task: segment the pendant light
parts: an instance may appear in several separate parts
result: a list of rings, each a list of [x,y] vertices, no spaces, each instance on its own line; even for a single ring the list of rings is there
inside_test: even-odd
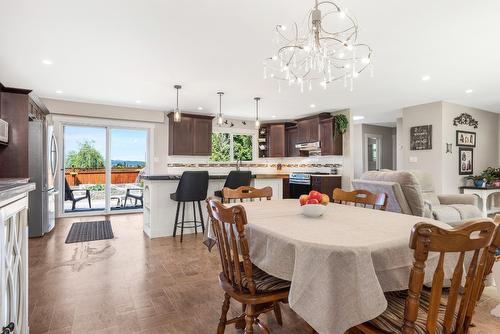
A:
[[[254,99],[256,103],[256,111],[255,124],[255,128],[260,128],[259,114],[258,111],[259,111],[258,108],[259,102],[261,98],[259,97],[254,97]]]
[[[223,122],[222,107],[221,105],[222,95],[224,95],[224,92],[217,92],[217,93],[219,96],[219,113],[217,119],[217,124],[220,126],[222,126]]]
[[[180,122],[181,120],[181,112],[179,108],[179,90],[183,87],[180,85],[174,85],[174,87],[176,90],[177,98],[176,103],[176,107],[174,111],[174,122]]]

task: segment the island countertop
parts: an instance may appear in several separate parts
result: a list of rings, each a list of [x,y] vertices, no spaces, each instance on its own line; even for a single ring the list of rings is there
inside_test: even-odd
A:
[[[182,174],[164,174],[160,175],[145,175],[141,176],[142,179],[151,181],[162,180],[180,180]],[[256,173],[251,175],[253,179],[284,179],[289,178],[289,173]],[[216,180],[222,180],[227,178],[228,174],[209,174],[209,179]],[[311,173],[311,176],[324,177],[339,177],[342,175],[336,174],[317,174]]]
[[[35,183],[31,183],[25,182],[16,181],[8,182],[0,180],[0,202],[7,202],[13,198],[22,194],[27,193],[35,189]]]

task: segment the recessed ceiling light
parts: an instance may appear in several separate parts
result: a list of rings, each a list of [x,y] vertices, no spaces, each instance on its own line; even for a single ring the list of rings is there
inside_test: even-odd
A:
[[[136,104],[140,104],[143,102],[140,100],[136,100],[135,102]]]
[[[362,120],[366,117],[359,115],[357,116],[353,116],[353,120],[355,121]]]
[[[48,59],[43,59],[42,62],[44,65],[53,65],[53,61],[52,61]]]
[[[196,107],[198,108],[196,109],[200,111],[204,109],[203,108],[202,106],[198,106],[200,107]]]
[[[422,78],[422,81],[427,81],[431,79],[432,78],[428,75],[424,75]]]
[[[273,118],[276,118],[276,116],[274,115],[270,116]]]
[[[469,94],[473,92],[473,90],[472,89],[468,89],[464,91],[466,92],[464,93]]]
[[[61,90],[56,90],[55,92],[58,94],[62,94],[64,92]]]
[[[314,108],[317,106],[314,104],[310,104],[310,108]]]

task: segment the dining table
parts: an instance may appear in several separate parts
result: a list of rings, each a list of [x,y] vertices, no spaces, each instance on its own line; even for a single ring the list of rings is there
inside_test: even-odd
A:
[[[419,222],[427,222],[446,228],[451,226],[438,221],[420,217],[353,206],[330,203],[322,216],[315,218],[304,216],[297,200],[293,199],[238,203],[244,207],[248,222],[245,228],[249,244],[251,262],[269,274],[291,282],[289,297],[289,306],[320,334],[342,334],[351,327],[363,323],[380,315],[388,307],[384,292],[407,289],[413,258],[413,252],[409,247],[409,239],[413,226]],[[437,264],[438,254],[431,253],[426,267],[425,282],[431,282],[434,269]],[[456,261],[445,260],[445,277],[450,278]]]

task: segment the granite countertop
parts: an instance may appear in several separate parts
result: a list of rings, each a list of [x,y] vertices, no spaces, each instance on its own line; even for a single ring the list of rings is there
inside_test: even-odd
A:
[[[167,174],[163,175],[143,175],[141,179],[154,181],[157,180],[180,180],[182,174]],[[255,173],[257,174],[252,174],[252,178],[261,179],[284,179],[289,178],[289,173]],[[222,179],[226,179],[228,175],[226,174],[209,174],[209,179],[217,180]],[[339,177],[342,175],[334,174],[311,174],[312,176],[319,177]]]
[[[8,201],[10,199],[19,195],[35,190],[35,183],[28,183],[26,179],[22,180],[18,179],[14,180],[10,180],[10,182],[4,179],[0,179],[0,202]]]

